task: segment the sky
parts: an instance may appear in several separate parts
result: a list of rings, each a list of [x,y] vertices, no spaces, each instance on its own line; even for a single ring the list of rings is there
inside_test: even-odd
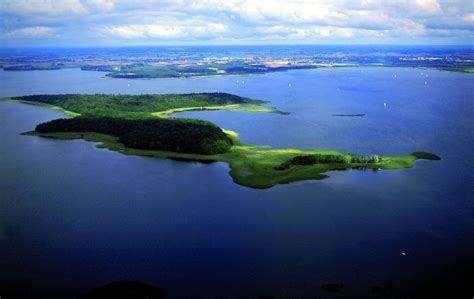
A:
[[[115,46],[138,45],[211,45],[234,44],[238,45],[253,44],[453,44],[474,45],[474,0],[285,0],[204,0],[200,1],[178,0],[0,0],[0,46]]]

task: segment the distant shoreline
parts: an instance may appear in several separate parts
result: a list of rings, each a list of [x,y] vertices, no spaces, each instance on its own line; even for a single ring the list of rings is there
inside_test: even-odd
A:
[[[398,68],[410,68],[432,70],[444,71],[468,74],[474,74],[474,66],[465,68],[453,67],[434,67],[418,65],[400,65],[378,64],[318,64],[309,66],[297,68],[274,69],[261,72],[245,72],[229,73],[207,74],[188,74],[177,76],[145,76],[141,74],[124,74],[120,72],[116,72],[105,70],[95,69],[97,70],[87,69],[83,69],[83,66],[75,65],[77,66],[47,67],[23,66],[16,67],[14,66],[0,66],[0,69],[6,72],[42,71],[52,71],[66,69],[78,69],[84,71],[89,71],[104,72],[106,78],[119,79],[148,80],[160,79],[163,80],[182,79],[205,78],[214,78],[228,76],[256,76],[270,73],[303,70],[311,70],[323,68],[323,69],[353,67],[375,67]]]

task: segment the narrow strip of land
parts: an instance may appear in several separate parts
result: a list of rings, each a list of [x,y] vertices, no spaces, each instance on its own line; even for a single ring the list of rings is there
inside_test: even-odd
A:
[[[225,162],[229,164],[230,169],[229,173],[235,183],[245,186],[258,189],[270,188],[276,185],[307,180],[321,180],[329,177],[326,173],[332,170],[359,169],[388,170],[414,167],[414,162],[418,159],[426,159],[426,156],[420,156],[415,153],[404,156],[382,156],[379,163],[318,163],[306,165],[292,165],[285,169],[278,169],[282,164],[299,156],[312,155],[323,155],[344,156],[348,154],[335,151],[325,150],[273,149],[267,146],[234,144],[227,153],[206,155],[150,150],[136,149],[124,146],[117,138],[109,135],[86,132],[54,133],[41,133],[32,131],[24,134],[27,135],[58,139],[81,139],[99,143],[98,148],[104,148],[127,155],[133,155],[194,161],[217,162]],[[236,140],[236,133],[232,132],[231,137]]]
[[[218,110],[227,110],[241,112],[258,112],[269,113],[288,114],[288,113],[280,111],[274,108],[253,104],[231,104],[227,105],[213,106],[189,107],[175,108],[157,112],[152,113],[152,115],[163,118],[171,114],[176,113],[190,111],[195,111]]]
[[[340,117],[363,117],[367,114],[363,114],[359,113],[360,114],[332,114],[333,116]]]

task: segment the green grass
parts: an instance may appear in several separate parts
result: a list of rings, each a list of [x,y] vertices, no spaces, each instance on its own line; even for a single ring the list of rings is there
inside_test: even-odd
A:
[[[421,158],[414,155],[398,156],[382,156],[382,162],[367,164],[358,163],[342,164],[317,164],[304,166],[294,165],[284,170],[275,170],[275,167],[296,156],[313,154],[328,155],[345,154],[340,152],[327,150],[274,149],[267,147],[238,144],[238,136],[236,132],[224,130],[230,137],[237,141],[230,151],[224,154],[206,155],[135,149],[128,148],[118,142],[116,137],[102,134],[84,132],[70,133],[49,133],[27,132],[24,135],[58,139],[77,139],[81,138],[87,141],[98,142],[98,147],[107,149],[127,155],[133,155],[196,161],[215,162],[219,161],[228,163],[230,168],[229,173],[235,183],[245,186],[258,189],[270,188],[276,185],[307,180],[320,180],[329,177],[325,173],[332,170],[339,170],[365,168],[381,170],[408,168],[414,167],[414,161]]]

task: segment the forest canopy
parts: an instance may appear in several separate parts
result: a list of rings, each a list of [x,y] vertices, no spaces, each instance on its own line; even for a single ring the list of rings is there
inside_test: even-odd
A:
[[[72,119],[59,119],[41,124],[36,127],[36,132],[43,133],[76,132],[105,134],[118,137],[117,141],[130,148],[198,154],[218,154],[228,152],[232,145],[232,141],[220,128],[209,122],[197,120],[171,119],[162,118],[168,111],[184,109],[203,109],[207,107],[222,107],[228,105],[235,105],[255,109],[265,102],[225,93],[191,93],[189,94],[153,94],[131,95],[88,94],[31,95],[11,98],[11,100],[43,105],[47,105],[56,109],[59,108],[76,117]],[[261,107],[262,112],[272,109]],[[161,111],[164,115],[155,115]]]
[[[48,95],[36,95],[16,97],[12,97],[12,100],[42,103],[60,107],[65,110],[80,114],[89,117],[112,117],[132,119],[137,119],[152,118],[151,113],[178,108],[194,107],[217,106],[236,104],[253,104],[260,105],[265,101],[255,100],[225,93],[191,93],[189,94],[154,94],[132,95],[89,94],[70,94]]]
[[[36,132],[46,133],[67,132],[91,132],[111,135],[117,137],[119,142],[130,148],[200,154],[217,154],[224,153],[230,150],[232,143],[231,139],[218,127],[209,122],[197,120],[165,119],[150,119],[136,120],[112,118],[100,117],[80,117],[68,119],[59,119],[40,124],[35,128]]]

